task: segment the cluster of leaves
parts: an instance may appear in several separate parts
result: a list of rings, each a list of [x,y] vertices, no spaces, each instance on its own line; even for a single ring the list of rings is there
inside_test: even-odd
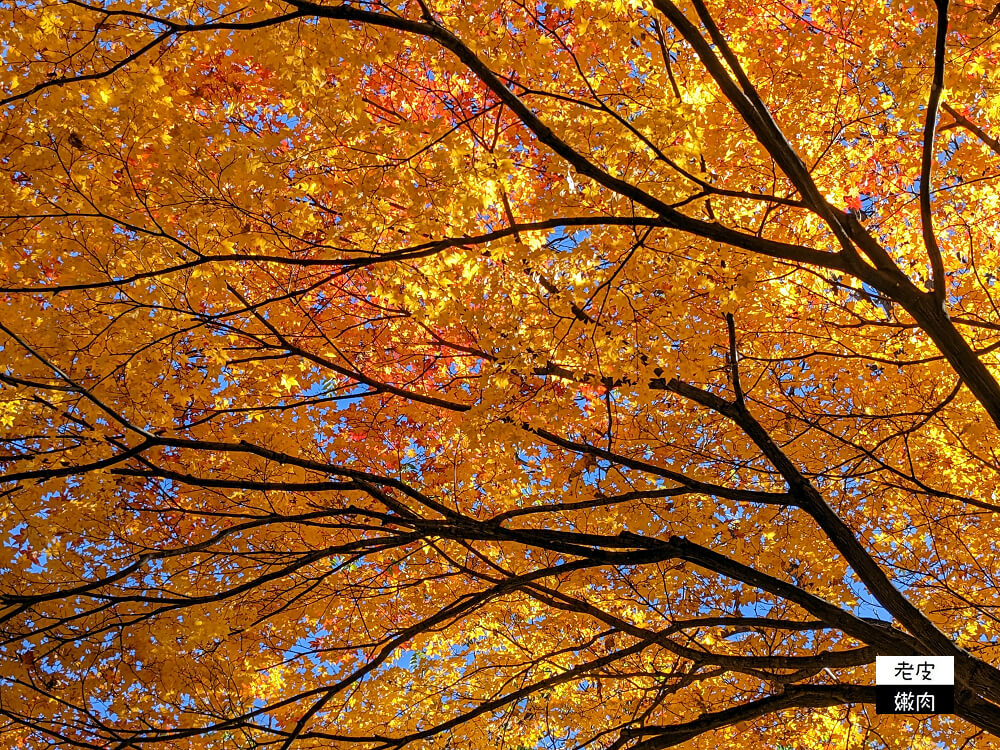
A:
[[[1000,730],[999,547],[989,526],[1000,505],[997,267],[1000,263],[999,10],[954,2],[627,0],[176,1],[0,0],[0,469],[0,742],[8,747],[169,748],[556,748],[989,746]],[[956,716],[917,720],[873,715],[873,659],[902,652],[956,657]]]

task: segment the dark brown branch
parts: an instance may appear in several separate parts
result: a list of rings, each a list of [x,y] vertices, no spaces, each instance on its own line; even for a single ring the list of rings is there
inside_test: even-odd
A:
[[[572,165],[575,171],[662,217],[663,226],[752,251],[769,257],[833,269],[847,270],[843,259],[836,254],[796,245],[769,240],[727,228],[715,222],[707,222],[689,217],[634,185],[603,170],[574,149],[556,134],[528,106],[524,104],[468,46],[448,30],[438,25],[372,12],[351,6],[325,6],[302,0],[290,0],[291,4],[305,13],[324,18],[359,22],[419,35],[434,41],[450,51],[500,99],[540,141]]]
[[[161,18],[156,18],[155,23],[168,26],[167,30],[159,34],[138,49],[107,68],[93,73],[57,77],[35,85],[21,93],[0,99],[0,106],[26,99],[48,88],[77,82],[103,79],[128,66],[162,43],[179,34],[210,30],[252,30],[280,24],[306,15],[299,10],[283,15],[257,21],[241,23],[237,22],[212,22],[200,24],[177,24]],[[109,14],[107,9],[75,3],[103,15]]]
[[[151,469],[137,469],[119,468],[109,471],[113,475],[152,479],[166,479],[199,487],[261,491],[300,492],[327,492],[360,489],[360,485],[350,481],[344,482],[331,481],[313,482],[272,482],[247,479],[224,479],[191,475],[159,468]]]
[[[945,273],[942,255],[933,226],[933,217],[930,199],[930,183],[932,178],[934,158],[934,147],[939,106],[944,86],[945,58],[946,53],[949,0],[936,0],[937,18],[933,72],[930,94],[925,116],[922,151],[919,195],[922,235],[931,264],[933,284],[933,295],[938,304],[943,306],[946,301]]]
[[[611,461],[616,464],[673,480],[689,491],[737,501],[784,506],[795,506],[795,501],[789,494],[731,488],[691,479],[683,474],[637,459],[621,455],[597,446],[568,439],[543,428],[533,427],[527,424],[521,424],[522,429],[532,433],[555,445],[577,453]]]
[[[729,345],[728,354],[731,381],[735,396],[735,403],[741,407],[745,406],[745,400],[740,379],[739,364],[739,355],[737,347],[736,333],[734,317],[731,313],[726,313],[726,319]]]
[[[247,262],[304,267],[330,267],[350,270],[391,262],[409,261],[431,256],[451,248],[482,245],[524,232],[549,230],[561,227],[580,226],[664,226],[663,220],[657,217],[582,216],[556,217],[544,221],[516,224],[483,234],[444,238],[381,253],[367,253],[339,248],[318,247],[346,253],[359,253],[361,257],[303,258],[245,253],[231,253],[216,255],[200,255],[194,259],[166,267],[98,281],[59,285],[41,285],[10,287],[0,287],[0,293],[36,293],[57,294],[63,292],[118,287],[148,279],[177,273],[213,263],[238,263]],[[115,219],[108,219],[119,224]]]
[[[790,493],[797,498],[797,504],[810,514],[868,589],[889,612],[920,642],[923,649],[932,654],[951,655],[955,657],[957,678],[967,684],[973,684],[981,695],[1000,698],[1000,670],[974,657],[966,650],[957,645],[899,591],[852,531],[825,501],[820,493],[789,459],[746,408],[739,408],[704,390],[673,379],[666,388],[726,416],[741,428],[788,482]],[[997,709],[996,727],[1000,727],[1000,709]]]
[[[94,395],[90,390],[84,387],[71,378],[56,365],[28,343],[24,339],[0,322],[0,330],[51,371],[73,391],[79,394],[92,403],[127,430],[135,433],[148,440],[153,439],[153,435],[144,429],[133,424],[120,414]]]
[[[671,726],[646,726],[633,729],[622,729],[623,738],[638,738],[654,735],[628,747],[632,750],[658,750],[679,745],[707,732],[734,724],[755,719],[772,713],[795,708],[819,708],[845,704],[875,703],[875,687],[846,685],[793,685],[786,687],[782,693],[716,712],[707,713],[693,721]]]
[[[674,379],[667,385],[667,389],[727,417],[744,432],[787,482],[791,494],[797,498],[798,505],[811,515],[862,581],[883,606],[932,652],[954,653],[958,648],[923,613],[905,598],[858,540],[853,532],[829,506],[815,487],[795,465],[761,425],[745,407],[729,403],[709,392]]]
[[[942,102],[941,106],[950,116],[954,118],[955,124],[960,126],[971,132],[980,140],[992,150],[994,154],[1000,155],[1000,141],[987,133],[979,126],[959,111],[952,107],[946,102]]]
[[[694,6],[712,41],[711,45],[672,0],[654,0],[654,5],[674,26],[691,46],[724,95],[736,109],[764,147],[803,197],[806,205],[825,221],[837,239],[844,254],[851,257],[855,254],[854,247],[842,224],[843,216],[827,202],[815,184],[805,164],[779,128],[706,8],[700,0],[695,0]],[[712,45],[719,49],[737,81],[733,79],[715,53]],[[880,258],[876,264],[886,259]],[[894,269],[894,264],[887,262]]]

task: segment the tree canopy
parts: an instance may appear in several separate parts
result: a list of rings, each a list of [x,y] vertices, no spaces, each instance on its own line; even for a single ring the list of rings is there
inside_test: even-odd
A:
[[[0,534],[0,744],[12,748],[519,748],[653,750],[669,747],[878,748],[990,747],[1000,732],[999,479],[1000,7],[963,2],[640,0],[221,0],[0,0]],[[926,718],[874,714],[876,654],[953,655],[956,666],[956,714]]]

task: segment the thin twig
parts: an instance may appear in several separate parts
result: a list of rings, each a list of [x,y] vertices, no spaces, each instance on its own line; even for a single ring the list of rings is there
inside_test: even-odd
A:
[[[745,407],[745,399],[741,384],[738,362],[738,355],[734,317],[732,313],[726,313],[726,320],[728,332],[729,344],[728,356],[730,368],[732,384],[735,395],[735,404],[741,408]]]

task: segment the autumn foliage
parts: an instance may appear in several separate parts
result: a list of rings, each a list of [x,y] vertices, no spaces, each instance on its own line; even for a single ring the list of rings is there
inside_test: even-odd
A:
[[[1000,287],[1000,8],[966,2],[591,0],[247,0],[243,2],[0,0],[0,746],[12,748],[519,748],[651,750],[662,748],[989,748],[1000,733],[1000,496]],[[875,654],[952,654],[956,661],[956,715],[919,718],[874,714]]]

